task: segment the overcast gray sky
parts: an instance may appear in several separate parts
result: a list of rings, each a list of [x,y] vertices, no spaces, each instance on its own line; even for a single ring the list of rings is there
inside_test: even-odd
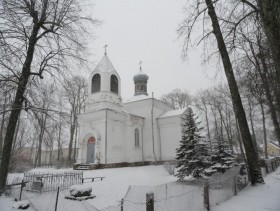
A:
[[[153,91],[156,98],[177,88],[190,91],[192,95],[199,89],[208,87],[213,82],[213,76],[215,71],[212,64],[212,70],[202,65],[202,53],[198,48],[190,50],[188,60],[183,62],[181,57],[182,45],[182,40],[178,40],[176,30],[184,16],[183,9],[186,0],[93,0],[94,4],[92,13],[94,17],[102,21],[102,25],[95,29],[95,39],[90,45],[91,50],[95,64],[101,59],[104,53],[103,45],[108,44],[108,56],[121,77],[122,89],[122,98],[127,99],[134,95],[134,84],[132,78],[139,70],[139,60],[143,61],[142,69],[149,76],[148,87],[149,96]]]

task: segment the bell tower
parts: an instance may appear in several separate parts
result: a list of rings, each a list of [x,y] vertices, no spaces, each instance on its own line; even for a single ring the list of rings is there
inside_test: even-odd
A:
[[[88,99],[87,108],[85,108],[89,111],[98,110],[102,109],[107,108],[114,110],[118,110],[122,107],[121,92],[121,80],[117,72],[108,57],[106,49],[107,45],[105,45],[105,53],[103,57],[94,70],[90,76],[88,82],[89,85],[88,90],[89,95]]]

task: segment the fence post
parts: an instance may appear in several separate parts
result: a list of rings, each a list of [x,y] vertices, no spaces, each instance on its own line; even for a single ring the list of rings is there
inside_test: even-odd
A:
[[[209,196],[209,184],[208,180],[205,180],[204,182],[203,189],[204,203],[204,207],[205,207],[207,211],[210,211]]]
[[[56,202],[55,207],[55,211],[57,211],[57,207],[59,194],[59,186],[57,190]]]
[[[22,196],[22,192],[24,185],[24,180],[22,180],[21,185],[20,193],[19,200],[21,201]]]
[[[233,178],[234,192],[235,197],[237,194],[237,180],[235,175]]]
[[[40,181],[41,179],[40,190],[40,194],[41,194],[43,187],[43,178],[41,177]]]
[[[269,163],[265,162],[266,174],[270,173],[269,172],[268,164]]]
[[[148,193],[146,193],[146,211],[154,211],[154,193],[152,192]]]
[[[121,211],[123,211],[123,205],[124,199],[121,199]]]

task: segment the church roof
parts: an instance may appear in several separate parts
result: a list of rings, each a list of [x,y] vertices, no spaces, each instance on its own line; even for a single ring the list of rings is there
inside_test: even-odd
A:
[[[138,101],[147,99],[151,99],[152,98],[146,95],[140,94],[142,95],[137,95],[130,98],[126,100],[126,103]]]
[[[169,117],[174,116],[179,116],[183,114],[186,110],[186,108],[182,108],[184,109],[180,109],[168,111],[161,115],[159,118]]]
[[[106,53],[96,67],[94,71],[95,72],[109,72],[116,71],[114,67],[108,57]]]

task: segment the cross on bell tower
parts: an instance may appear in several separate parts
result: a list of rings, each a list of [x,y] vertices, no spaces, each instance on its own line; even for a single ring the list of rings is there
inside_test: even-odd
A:
[[[107,49],[108,45],[106,43],[104,46],[105,51],[104,54],[107,55]]]

